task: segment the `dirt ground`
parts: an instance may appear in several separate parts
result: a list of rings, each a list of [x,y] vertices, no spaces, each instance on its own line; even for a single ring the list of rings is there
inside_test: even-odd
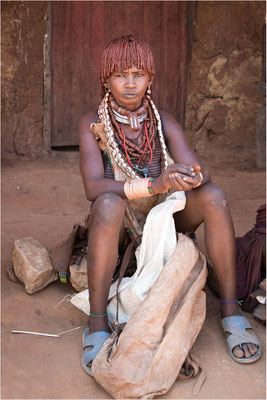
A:
[[[10,281],[7,276],[6,269],[11,263],[11,253],[14,240],[25,237],[33,237],[49,248],[68,234],[75,222],[82,222],[88,208],[88,203],[85,198],[78,167],[78,154],[74,152],[53,152],[52,156],[34,161],[15,159],[3,161],[2,172],[2,395],[2,399],[107,399],[111,398],[93,379],[85,374],[80,364],[82,342],[81,335],[87,323],[87,316],[66,300],[58,305],[65,295],[76,292],[69,284],[55,282],[36,294],[28,295],[24,290],[23,283]],[[231,360],[227,353],[223,334],[219,324],[219,303],[207,287],[207,315],[206,320],[193,348],[193,353],[198,358],[208,377],[196,399],[265,399],[265,328],[248,313],[248,318],[257,333],[262,345],[263,356],[255,364],[241,365]],[[221,186],[226,192],[231,208],[237,236],[242,236],[254,225],[257,208],[265,201],[265,172],[256,170],[242,170],[236,171],[226,168],[219,170],[211,167],[213,181]],[[192,392],[196,379],[180,382],[176,381],[168,393],[158,398],[173,399],[194,398]],[[40,337],[28,335],[13,335],[11,329],[54,333],[58,333],[75,327],[82,327],[58,338]],[[203,230],[198,230],[199,245],[203,247]]]

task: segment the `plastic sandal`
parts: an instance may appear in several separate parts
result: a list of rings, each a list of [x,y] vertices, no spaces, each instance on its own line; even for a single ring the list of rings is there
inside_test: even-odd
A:
[[[221,320],[221,324],[223,329],[226,334],[227,331],[230,335],[226,339],[227,345],[227,349],[229,354],[233,360],[239,363],[251,363],[255,361],[260,358],[261,354],[261,348],[260,343],[257,337],[253,331],[249,332],[247,329],[252,329],[251,325],[245,317],[241,315],[242,316],[230,316],[225,318]],[[252,356],[248,358],[239,358],[235,356],[232,351],[234,347],[239,345],[242,350],[242,344],[246,343],[252,343],[258,346],[258,351]]]
[[[89,365],[92,362],[99,352],[107,338],[110,337],[111,334],[107,332],[103,331],[98,331],[88,335],[89,329],[90,328],[86,328],[83,335],[83,345],[82,356],[81,360],[82,366],[86,373],[90,375],[91,376],[93,376],[91,368]],[[92,347],[92,348],[86,351],[87,347]]]

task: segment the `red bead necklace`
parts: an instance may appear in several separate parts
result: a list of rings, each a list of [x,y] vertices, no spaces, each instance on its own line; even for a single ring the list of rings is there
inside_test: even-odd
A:
[[[149,165],[150,167],[153,157],[153,151],[150,142],[147,127],[147,125],[146,120],[144,123],[145,137],[140,147],[141,149],[144,145],[144,149],[135,165],[131,162],[127,149],[126,142],[126,137],[124,132],[122,128],[120,127],[121,132],[123,137],[123,146],[126,157],[129,164],[132,168],[144,173],[144,176],[147,177],[148,173]],[[139,167],[139,165],[145,153],[147,146],[149,147],[150,157],[150,158],[149,162],[147,166],[143,168]]]

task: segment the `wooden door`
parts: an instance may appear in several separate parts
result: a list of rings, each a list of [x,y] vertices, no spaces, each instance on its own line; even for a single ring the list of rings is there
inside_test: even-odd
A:
[[[191,50],[191,35],[193,22],[194,2],[180,1],[145,2],[141,1],[90,1],[86,2],[76,1],[52,1],[51,6],[52,32],[51,47],[52,85],[51,114],[51,146],[69,146],[78,144],[77,126],[79,118],[90,110],[96,110],[100,102],[99,68],[103,48],[108,41],[117,36],[132,33],[144,39],[151,47],[154,55],[156,71],[153,87],[152,97],[158,108],[167,111],[176,117],[179,122],[184,126],[188,72]]]

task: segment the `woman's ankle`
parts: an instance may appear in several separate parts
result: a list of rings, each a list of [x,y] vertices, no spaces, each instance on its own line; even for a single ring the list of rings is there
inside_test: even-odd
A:
[[[222,318],[223,318],[234,315],[240,315],[240,312],[239,305],[237,302],[233,303],[225,303],[221,302],[221,312]]]
[[[92,333],[98,331],[106,331],[106,332],[110,331],[108,323],[108,318],[107,316],[101,317],[95,317],[90,315],[89,317],[88,324],[90,333]]]

